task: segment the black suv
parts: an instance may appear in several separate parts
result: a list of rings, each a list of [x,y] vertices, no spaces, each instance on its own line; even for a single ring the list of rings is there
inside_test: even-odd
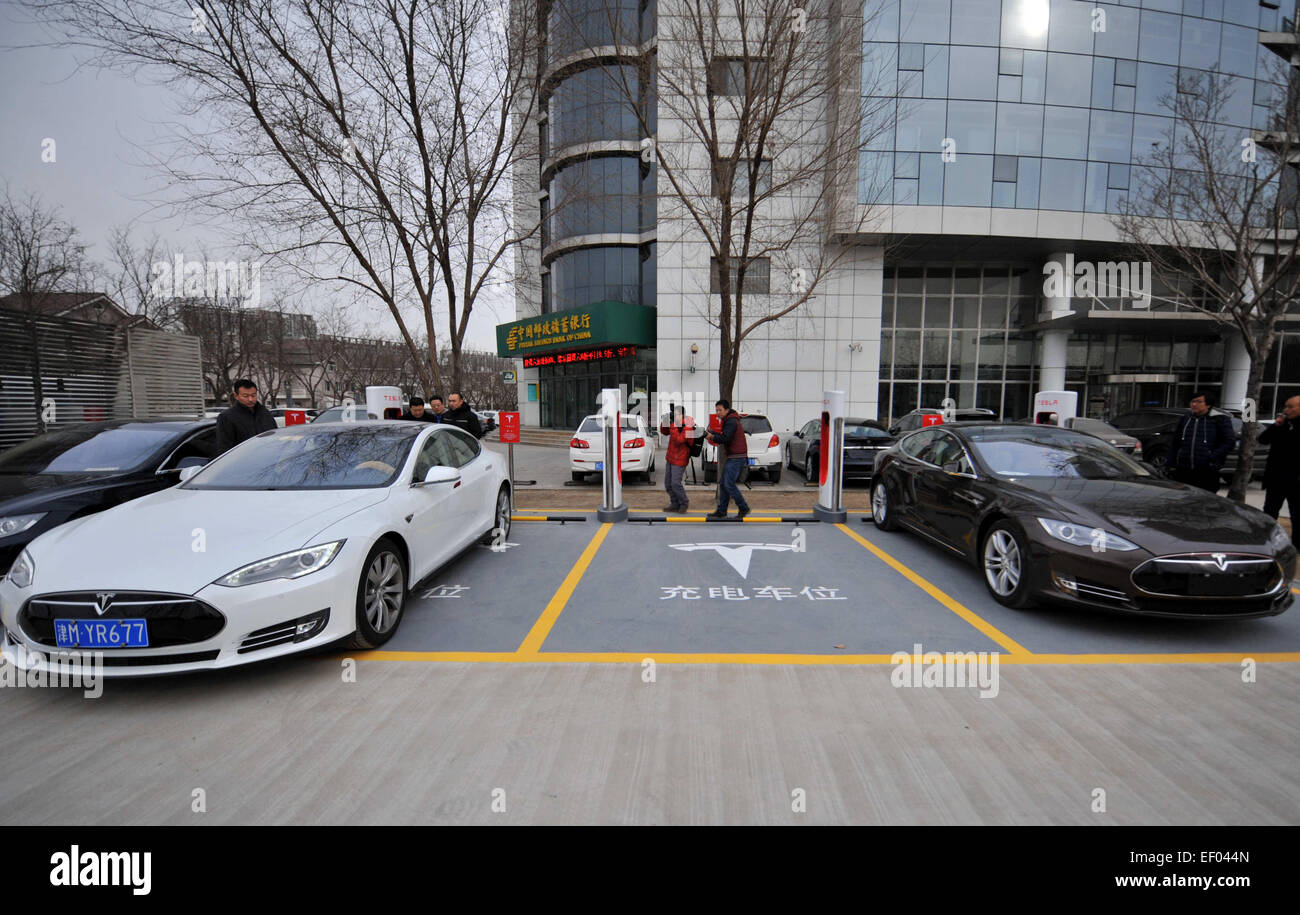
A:
[[[1140,440],[1145,461],[1162,472],[1166,466],[1169,449],[1180,419],[1188,412],[1184,409],[1174,408],[1144,408],[1119,415],[1109,423],[1123,432]],[[1257,444],[1252,469],[1251,480],[1262,479],[1266,459],[1269,449],[1267,445]],[[1229,454],[1220,472],[1221,479],[1229,481],[1235,473],[1239,451],[1239,447]],[[1231,419],[1235,435],[1240,443],[1243,432],[1243,422],[1241,418],[1227,411],[1215,409],[1214,414],[1227,412]]]

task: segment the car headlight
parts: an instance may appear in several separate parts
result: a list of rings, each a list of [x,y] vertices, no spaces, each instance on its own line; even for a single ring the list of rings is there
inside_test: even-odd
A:
[[[1081,547],[1093,549],[1098,552],[1112,551],[1130,551],[1140,549],[1137,545],[1113,533],[1054,519],[1038,518],[1039,522],[1048,534],[1056,539]]]
[[[9,536],[28,530],[45,517],[48,512],[0,517],[0,539]]]
[[[279,579],[296,579],[320,570],[330,564],[345,541],[339,541],[272,556],[244,566],[216,580],[215,584],[230,587],[237,587]]]
[[[1281,527],[1276,522],[1270,534],[1268,542],[1269,546],[1276,550],[1284,550],[1293,545],[1291,539]]]
[[[31,585],[34,577],[35,563],[28,550],[24,549],[11,566],[7,575],[10,582],[18,588],[26,588]]]

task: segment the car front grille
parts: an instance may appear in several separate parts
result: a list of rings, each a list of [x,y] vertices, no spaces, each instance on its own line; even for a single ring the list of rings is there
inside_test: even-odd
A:
[[[163,647],[196,643],[212,638],[225,627],[225,616],[210,605],[189,595],[153,592],[119,591],[115,592],[65,592],[39,595],[30,599],[17,617],[21,628],[35,642],[49,646],[57,646],[53,624],[56,619],[112,620],[117,619],[143,619],[147,621],[149,648]]]
[[[1285,582],[1283,571],[1275,559],[1255,554],[1225,553],[1191,553],[1153,558],[1140,565],[1132,574],[1133,584],[1148,594],[1197,600],[1202,599],[1262,597],[1276,592]]]

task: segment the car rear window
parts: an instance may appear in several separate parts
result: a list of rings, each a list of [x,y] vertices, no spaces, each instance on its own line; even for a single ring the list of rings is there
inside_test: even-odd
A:
[[[758,434],[769,433],[773,430],[766,416],[750,415],[741,418],[742,428],[746,434]]]

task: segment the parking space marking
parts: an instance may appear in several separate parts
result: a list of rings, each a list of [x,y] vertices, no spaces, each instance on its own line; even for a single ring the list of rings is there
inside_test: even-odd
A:
[[[1031,652],[898,560],[870,542],[844,524],[836,524],[835,526],[893,569],[1004,649],[1014,656],[1031,656]]]
[[[525,657],[537,655],[547,636],[590,565],[595,555],[611,529],[613,522],[603,522],[591,540],[521,644],[516,654]]]
[[[896,665],[894,656],[885,654],[823,655],[768,653],[680,653],[652,651],[636,652],[539,652],[531,654],[511,652],[397,651],[377,650],[346,655],[361,660],[461,663],[560,663],[641,664],[647,657],[659,664],[736,664],[811,666]],[[1239,664],[1246,657],[1260,663],[1300,663],[1300,652],[1242,652],[1238,653],[1124,654],[1017,654],[999,655],[999,663],[1018,666],[1126,664],[1156,665],[1207,664]]]

